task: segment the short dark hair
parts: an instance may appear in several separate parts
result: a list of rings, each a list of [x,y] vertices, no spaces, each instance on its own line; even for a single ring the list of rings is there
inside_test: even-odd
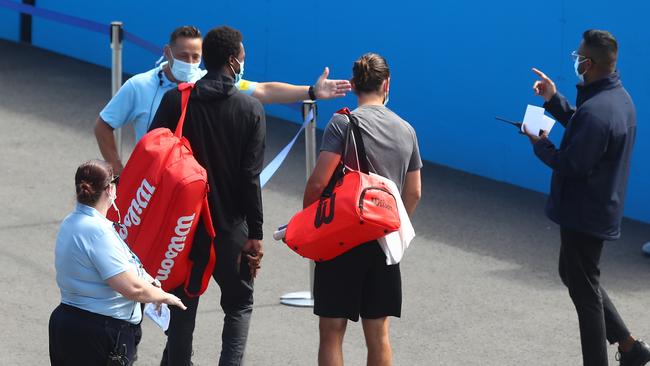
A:
[[[169,44],[171,45],[175,43],[178,38],[201,38],[201,32],[195,26],[189,26],[185,25],[187,26],[182,26],[177,28],[171,33],[170,38]]]
[[[202,49],[203,61],[205,66],[208,71],[217,71],[228,63],[229,57],[233,56],[237,57],[241,49],[241,43],[243,39],[241,32],[233,28],[226,26],[222,26],[210,30],[206,35],[203,42]]]
[[[379,91],[384,80],[388,79],[390,75],[390,71],[385,58],[375,53],[366,53],[354,62],[352,71],[353,71],[352,81],[354,85],[355,92],[374,92]]]
[[[595,30],[588,30],[583,33],[583,43],[584,47],[588,52],[590,57],[595,64],[609,69],[612,71],[615,69],[617,60],[618,46],[617,42],[613,35],[610,32],[602,30]]]
[[[75,176],[75,183],[77,202],[90,206],[95,206],[101,196],[102,192],[109,186],[113,178],[113,170],[110,164],[101,160],[90,160],[80,165],[77,170]]]

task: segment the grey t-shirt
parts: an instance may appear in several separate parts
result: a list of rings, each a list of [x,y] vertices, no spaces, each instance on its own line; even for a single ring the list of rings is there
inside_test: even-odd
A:
[[[367,156],[370,163],[370,170],[395,182],[401,193],[407,172],[418,170],[423,166],[420,155],[416,134],[411,125],[385,106],[377,105],[363,105],[351,112],[358,120]],[[324,133],[320,151],[327,151],[342,155],[345,138],[349,122],[347,116],[336,113],[329,122]]]

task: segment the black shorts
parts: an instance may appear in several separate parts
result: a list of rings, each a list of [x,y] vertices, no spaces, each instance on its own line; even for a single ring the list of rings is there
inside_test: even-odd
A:
[[[386,257],[378,243],[374,241],[359,246],[329,261],[316,263],[314,283],[314,313],[320,317],[337,318],[346,318],[356,322],[360,318],[367,319],[376,319],[388,316],[400,317],[402,296],[401,289],[401,278],[399,264],[393,265],[386,265]]]

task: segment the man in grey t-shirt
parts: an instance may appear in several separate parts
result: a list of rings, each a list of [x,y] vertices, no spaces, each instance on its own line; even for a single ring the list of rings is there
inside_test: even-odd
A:
[[[392,180],[402,192],[405,176],[409,172],[421,169],[423,165],[421,159],[415,132],[411,125],[385,106],[377,105],[362,105],[350,113],[358,120],[371,171]],[[325,131],[320,151],[325,151],[342,154],[349,121],[347,115],[335,114],[330,121]],[[347,157],[346,164],[350,163]]]
[[[379,244],[375,240],[355,247],[331,260],[316,263],[314,278],[314,314],[319,316],[319,364],[343,364],[343,341],[348,321],[357,321],[361,318],[368,351],[367,364],[391,364],[392,350],[390,345],[388,317],[400,317],[402,301],[401,277],[399,263],[389,265]],[[359,107],[351,113],[359,127],[369,165],[369,170],[394,181],[399,187],[406,211],[412,215],[421,196],[421,177],[420,172],[422,165],[415,132],[411,126],[386,107],[390,86],[390,71],[386,61],[380,54],[366,53],[353,63],[351,82]],[[313,172],[308,180],[303,197],[303,208],[318,201],[340,163],[349,124],[348,116],[335,115],[326,128],[320,153]],[[354,168],[357,164],[350,155],[345,161]],[[340,233],[340,240],[345,240],[346,233]]]

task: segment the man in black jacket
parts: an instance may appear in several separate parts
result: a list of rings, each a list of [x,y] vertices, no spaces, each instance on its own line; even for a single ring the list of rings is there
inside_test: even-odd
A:
[[[584,366],[603,366],[608,364],[606,341],[618,344],[621,366],[644,365],[650,360],[650,349],[645,342],[633,338],[606,292],[600,285],[599,263],[604,240],[619,239],[632,153],[636,132],[636,111],[630,96],[622,86],[616,67],[618,45],[613,36],[608,32],[596,30],[585,31],[579,50],[573,53],[575,70],[579,78],[576,108],[571,107],[565,98],[557,92],[555,85],[542,71],[532,69],[541,78],[533,86],[534,91],[545,100],[544,108],[554,116],[566,129],[559,149],[548,139],[545,131],[526,131],[539,159],[553,169],[550,195],[547,203],[546,214],[553,221],[560,225],[561,241],[559,272],[578,313]]]
[[[219,365],[241,365],[248,332],[253,302],[253,279],[257,272],[262,255],[263,218],[260,181],[259,176],[263,165],[265,142],[265,115],[261,104],[258,100],[238,92],[235,83],[241,75],[245,56],[241,32],[225,26],[212,30],[206,35],[203,44],[203,59],[208,73],[197,82],[191,94],[184,126],[184,135],[189,141],[196,159],[207,171],[210,189],[209,204],[217,234],[215,244],[217,262],[213,276],[221,288],[221,305],[225,314],[222,335],[222,348]],[[192,337],[199,298],[187,298],[182,287],[173,292],[187,304],[187,311],[172,310],[167,343],[161,365],[191,365]],[[176,88],[165,93],[150,129],[166,127],[174,131],[181,112],[180,93]],[[200,224],[193,240],[209,240]],[[198,253],[190,253],[195,261],[205,261]]]

